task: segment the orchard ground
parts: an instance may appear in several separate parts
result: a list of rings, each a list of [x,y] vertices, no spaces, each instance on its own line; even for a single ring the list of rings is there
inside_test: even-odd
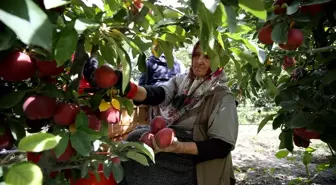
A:
[[[238,185],[248,184],[249,185],[279,185],[292,183],[296,185],[300,184],[309,184],[301,182],[307,179],[305,166],[303,164],[301,160],[304,149],[296,147],[294,149],[295,153],[293,155],[294,160],[280,159],[276,158],[275,153],[278,151],[279,141],[278,137],[281,130],[273,130],[270,124],[264,127],[258,135],[257,133],[258,125],[243,125],[245,124],[239,126],[239,133],[236,147],[232,154],[236,177],[238,181]],[[309,168],[312,180],[312,184],[331,185],[336,184],[336,168],[332,169],[328,169],[320,172],[316,169],[317,165],[327,163],[327,156],[331,154],[327,145],[319,140],[312,140],[311,147],[317,149],[313,154],[312,162],[309,164]]]

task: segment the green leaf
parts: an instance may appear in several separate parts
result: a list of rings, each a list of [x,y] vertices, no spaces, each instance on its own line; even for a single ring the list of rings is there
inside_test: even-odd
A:
[[[54,149],[54,151],[56,155],[57,158],[59,158],[65,151],[68,145],[69,141],[69,135],[70,137],[69,133],[62,132],[64,133],[60,133],[59,135],[61,138],[58,144]]]
[[[291,15],[295,13],[299,10],[300,4],[300,2],[299,1],[295,1],[292,3],[288,6],[287,6],[286,10],[286,14],[289,15]]]
[[[315,119],[315,117],[313,113],[309,112],[299,112],[295,114],[294,114],[291,120],[291,127],[294,128],[300,128],[305,127],[311,124]]]
[[[87,116],[84,111],[80,111],[80,113],[76,115],[76,121],[75,119],[76,127],[78,128],[82,128],[80,127],[87,128],[89,125],[89,121]]]
[[[109,124],[105,121],[102,120],[101,123],[102,127],[101,125],[100,135],[104,136],[108,136],[108,131],[109,133],[108,126]]]
[[[289,130],[284,130],[280,133],[279,138],[281,142],[280,143],[279,149],[284,149],[284,148],[291,152],[292,152],[294,148],[293,143],[293,129],[287,129]]]
[[[312,153],[306,152],[304,152],[302,159],[303,164],[306,166],[310,163],[311,163],[312,159]]]
[[[91,20],[82,18],[77,18],[79,19],[76,19],[74,27],[79,35],[83,33],[86,29],[97,29],[100,25],[97,23]]]
[[[10,93],[5,95],[0,98],[0,108],[6,109],[11,108],[17,104],[22,100],[26,93],[26,91],[13,91],[15,92],[10,92]]]
[[[229,31],[232,33],[236,32],[237,22],[236,18],[237,14],[235,10],[232,6],[225,5],[224,8],[225,8],[226,18],[226,22],[228,23],[229,27]]]
[[[258,62],[253,55],[246,50],[245,51],[238,48],[231,47],[230,50],[237,55],[240,59],[245,60],[253,66],[253,68],[258,68],[259,63]]]
[[[90,139],[88,138],[91,136],[82,131],[77,131],[75,134],[71,135],[70,134],[70,139],[72,147],[81,155],[84,156],[89,156],[89,154],[91,151],[92,147]]]
[[[18,118],[20,119],[15,119],[7,120],[7,124],[9,125],[11,132],[12,135],[14,139],[18,141],[25,137],[26,135],[26,131],[24,127],[21,123],[22,119]]]
[[[199,0],[191,0],[193,1],[189,1],[191,9],[192,9],[195,14],[198,10],[199,4]]]
[[[275,130],[277,129],[284,123],[285,119],[285,115],[283,114],[279,114],[273,121],[272,126],[274,131]]]
[[[134,110],[134,106],[133,102],[129,99],[127,98],[123,98],[122,101],[122,103],[125,107],[129,116],[130,116],[132,115]]]
[[[270,91],[272,97],[274,97],[278,94],[278,90],[276,86],[275,86],[270,78],[268,78],[267,81],[268,90]]]
[[[153,162],[155,162],[155,157],[153,149],[151,148],[147,145],[143,143],[134,142],[130,142],[125,144],[122,146],[122,150],[123,149],[127,147],[135,148],[139,151],[147,155],[152,161]]]
[[[52,149],[57,146],[61,138],[52,134],[48,133],[37,133],[25,137],[21,139],[18,145],[18,149],[21,150],[29,152],[41,152],[47,150]]]
[[[4,180],[6,185],[23,185],[21,184],[28,185],[42,185],[43,183],[43,174],[40,168],[35,164],[28,162],[21,162],[16,164],[15,164],[9,168],[9,170],[5,175],[5,176]]]
[[[307,152],[312,153],[316,151],[316,149],[309,147],[305,149],[306,151]]]
[[[0,51],[6,50],[12,47],[16,39],[16,36],[14,32],[7,27],[5,27],[2,31],[2,33],[0,35]]]
[[[328,70],[324,75],[321,80],[324,84],[328,84],[336,80],[336,69],[332,69],[334,70]]]
[[[267,115],[260,123],[258,127],[258,129],[257,133],[259,133],[262,129],[268,122],[273,120],[273,117],[277,114],[269,114],[271,115]]]
[[[95,141],[101,138],[102,136],[102,134],[101,133],[94,130],[90,128],[86,127],[82,127],[77,130],[79,130],[85,132],[87,134],[88,134],[89,137],[88,140],[93,141]]]
[[[123,52],[125,51],[118,47],[117,48],[117,52],[121,60],[122,67],[123,71],[122,84],[122,91],[124,92],[131,78],[131,62],[126,52]]]
[[[99,46],[100,52],[104,59],[109,63],[113,65],[115,65],[116,52],[115,51],[113,47],[112,48],[113,44],[111,44],[107,43],[102,40],[99,44]]]
[[[220,2],[220,0],[215,0],[209,1],[205,0],[201,0],[201,2],[203,2],[205,6],[209,11],[209,12],[213,13],[217,10],[216,9]]]
[[[148,166],[149,166],[149,164],[146,157],[142,154],[134,151],[128,151],[126,154],[127,157],[136,161],[143,165]]]
[[[316,167],[317,171],[320,172],[325,170],[329,168],[330,168],[330,164],[329,163],[326,163],[322,164],[318,164]]]
[[[278,159],[286,158],[288,156],[289,152],[288,150],[282,150],[278,151],[275,155]]]
[[[1,2],[0,13],[0,20],[6,25],[13,30],[20,40],[24,43],[28,45],[35,45],[40,46],[44,48],[49,51],[51,50],[52,42],[52,35],[53,29],[52,25],[49,20],[47,15],[31,0],[13,0],[9,1],[5,1]]]
[[[87,176],[89,170],[88,165],[88,161],[84,162],[81,166],[81,173],[80,177],[83,178]]]
[[[114,164],[110,163],[104,163],[103,166],[103,172],[106,178],[109,178],[112,172],[112,167],[113,169],[112,165]]]
[[[172,69],[174,65],[173,49],[173,46],[167,42],[161,41],[159,42],[159,46],[163,49],[164,55],[167,61],[168,67],[170,69]]]
[[[139,54],[143,53],[142,52],[141,50],[137,45],[137,44],[127,37],[122,33],[118,30],[113,31],[112,29],[112,33],[113,32],[119,37],[123,39],[125,40],[123,41],[126,41],[131,48]]]
[[[301,6],[305,6],[319,4],[323,4],[331,1],[333,0],[315,0],[313,1],[302,2],[301,5]]]
[[[208,46],[211,39],[213,39],[213,18],[213,14],[211,14],[205,6],[204,3],[199,3],[199,7],[198,10],[199,18],[198,16],[201,25],[199,26],[201,27],[200,32],[201,37],[200,38],[201,47],[203,51],[206,51]]]
[[[116,182],[119,183],[121,182],[124,176],[124,172],[123,168],[121,164],[118,164],[114,163],[113,165],[112,163],[112,168],[113,176]]]
[[[64,91],[63,91],[59,89],[53,84],[47,84],[45,85],[41,88],[41,92],[40,93],[45,96],[47,96],[53,98],[64,98]]]
[[[287,41],[287,35],[288,31],[287,30],[288,26],[286,22],[279,22],[281,23],[277,23],[273,28],[271,35],[272,40],[276,43],[286,43]]]
[[[75,50],[77,46],[77,32],[73,29],[63,29],[60,35],[60,39],[57,41],[54,52],[54,56],[57,62],[58,67],[59,66],[63,65],[66,61],[70,59]]]
[[[248,0],[238,0],[239,2],[239,7],[240,7],[248,12],[249,12],[259,18],[263,20],[266,20],[267,16],[267,13],[264,5],[264,1],[258,0],[252,0],[254,1]]]
[[[70,3],[70,1],[62,0],[44,0],[44,3],[45,9],[50,9],[62,6]]]
[[[98,109],[100,104],[103,97],[101,94],[94,94],[90,99],[90,105],[92,110],[94,110]]]
[[[146,57],[147,56],[143,53],[139,55],[137,63],[138,69],[139,71],[143,73],[147,72]]]

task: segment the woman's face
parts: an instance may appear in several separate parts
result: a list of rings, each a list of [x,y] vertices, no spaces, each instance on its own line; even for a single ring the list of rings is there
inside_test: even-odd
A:
[[[201,50],[200,46],[196,46],[198,47],[196,48],[193,56],[192,57],[192,69],[195,76],[200,77],[205,77],[207,74],[210,68],[210,60],[208,56],[203,54],[202,50]]]

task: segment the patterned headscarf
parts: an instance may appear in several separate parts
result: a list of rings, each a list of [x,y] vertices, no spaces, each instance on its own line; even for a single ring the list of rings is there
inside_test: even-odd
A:
[[[204,99],[205,93],[212,91],[219,86],[227,86],[227,78],[223,68],[219,68],[213,73],[210,68],[207,76],[202,78],[196,78],[196,77],[192,70],[192,66],[191,66],[188,73],[183,80],[181,84],[179,84],[177,93],[175,96],[175,100],[182,96],[187,97],[183,99],[182,108],[178,108],[174,105],[174,101],[167,106],[160,106],[161,110],[161,115],[167,120],[169,124],[173,123],[177,120],[187,111],[193,108],[200,106]],[[197,47],[199,47],[199,42],[197,42],[193,49],[192,55],[193,57]]]

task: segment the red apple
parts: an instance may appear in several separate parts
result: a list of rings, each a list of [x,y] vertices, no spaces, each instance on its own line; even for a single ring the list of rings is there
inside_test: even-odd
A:
[[[88,177],[87,178],[83,178],[75,179],[74,178],[70,179],[70,185],[117,185],[117,183],[114,178],[113,173],[110,174],[109,178],[106,178],[103,171],[98,171],[97,176],[98,174],[99,179],[100,180],[98,180],[93,172],[89,171],[88,173]]]
[[[174,133],[173,129],[169,128],[165,128],[159,131],[159,132],[155,134],[155,138],[157,145],[161,148],[165,148],[169,146],[173,143],[175,137],[175,133]]]
[[[28,79],[34,75],[35,71],[36,71],[33,63],[32,62],[30,57],[26,54],[22,52],[18,51],[15,51],[10,53],[1,61],[0,62],[0,77],[3,77],[5,81],[17,82],[20,81]]]
[[[288,8],[281,8],[281,7],[285,2],[286,4],[288,0],[276,0],[273,4],[274,6],[278,6],[277,7],[276,9],[275,7],[274,14],[282,14],[286,13],[286,9]]]
[[[27,118],[31,119],[29,120],[43,119],[52,117],[55,111],[56,107],[56,99],[44,96],[37,95],[33,95],[33,96],[28,97],[25,101],[23,105],[23,110]]]
[[[35,62],[35,64],[39,72],[44,76],[55,76],[61,74],[63,71],[64,73],[64,67],[62,66],[57,67],[57,64],[55,60],[51,61],[43,61],[36,59]]]
[[[96,69],[94,74],[95,80],[97,84],[98,87],[103,88],[108,88],[114,85],[118,82],[118,78],[115,72],[110,66],[106,65],[103,65]]]
[[[101,127],[101,121],[94,115],[88,115],[89,124],[89,128],[90,128],[96,131],[100,131]]]
[[[36,164],[39,162],[42,155],[42,153],[40,152],[37,153],[33,152],[27,152],[26,154],[27,158],[27,162],[28,161],[32,162]]]
[[[120,119],[120,111],[116,109],[112,106],[110,108],[105,111],[101,112],[100,111],[100,116],[99,116],[101,120],[103,120],[110,124],[114,124],[119,123]]]
[[[70,141],[69,141],[66,149],[62,155],[58,158],[56,158],[56,154],[55,153],[53,149],[52,151],[52,153],[53,157],[57,160],[55,161],[61,162],[65,162],[71,159],[71,157],[75,155],[76,153],[75,149],[72,147]]]
[[[4,128],[4,132],[1,134],[0,135],[0,150],[2,150],[2,149],[10,147],[11,143],[12,145],[13,140],[14,140],[10,130],[9,128]]]
[[[59,103],[56,108],[56,110],[54,116],[54,121],[56,124],[63,125],[70,125],[74,123],[75,123],[76,116],[80,111],[80,109],[78,105],[71,103],[66,103],[62,102],[64,103]]]
[[[272,26],[270,25],[268,25],[264,27],[259,31],[258,36],[259,41],[264,44],[273,44],[273,41],[271,37],[272,30]]]
[[[287,37],[287,43],[283,44],[279,44],[279,47],[286,50],[294,50],[301,46],[304,40],[304,36],[301,30],[297,29],[289,29]]]
[[[162,116],[159,116],[155,117],[155,118],[151,120],[150,128],[152,133],[155,134],[159,131],[167,126],[167,124],[165,120]]]
[[[282,65],[283,69],[285,70],[290,67],[293,67],[295,65],[296,61],[294,57],[285,56],[284,59],[284,61]]]
[[[294,133],[293,138],[294,144],[299,147],[301,147],[308,148],[310,144],[310,141],[303,138],[295,134]]]
[[[294,131],[295,134],[307,140],[312,139],[320,139],[320,133],[316,131],[309,131],[305,128],[295,128]]]
[[[146,144],[150,147],[153,148],[152,139],[154,136],[154,134],[149,131],[144,133],[143,133],[140,138],[139,141],[140,141]]]

